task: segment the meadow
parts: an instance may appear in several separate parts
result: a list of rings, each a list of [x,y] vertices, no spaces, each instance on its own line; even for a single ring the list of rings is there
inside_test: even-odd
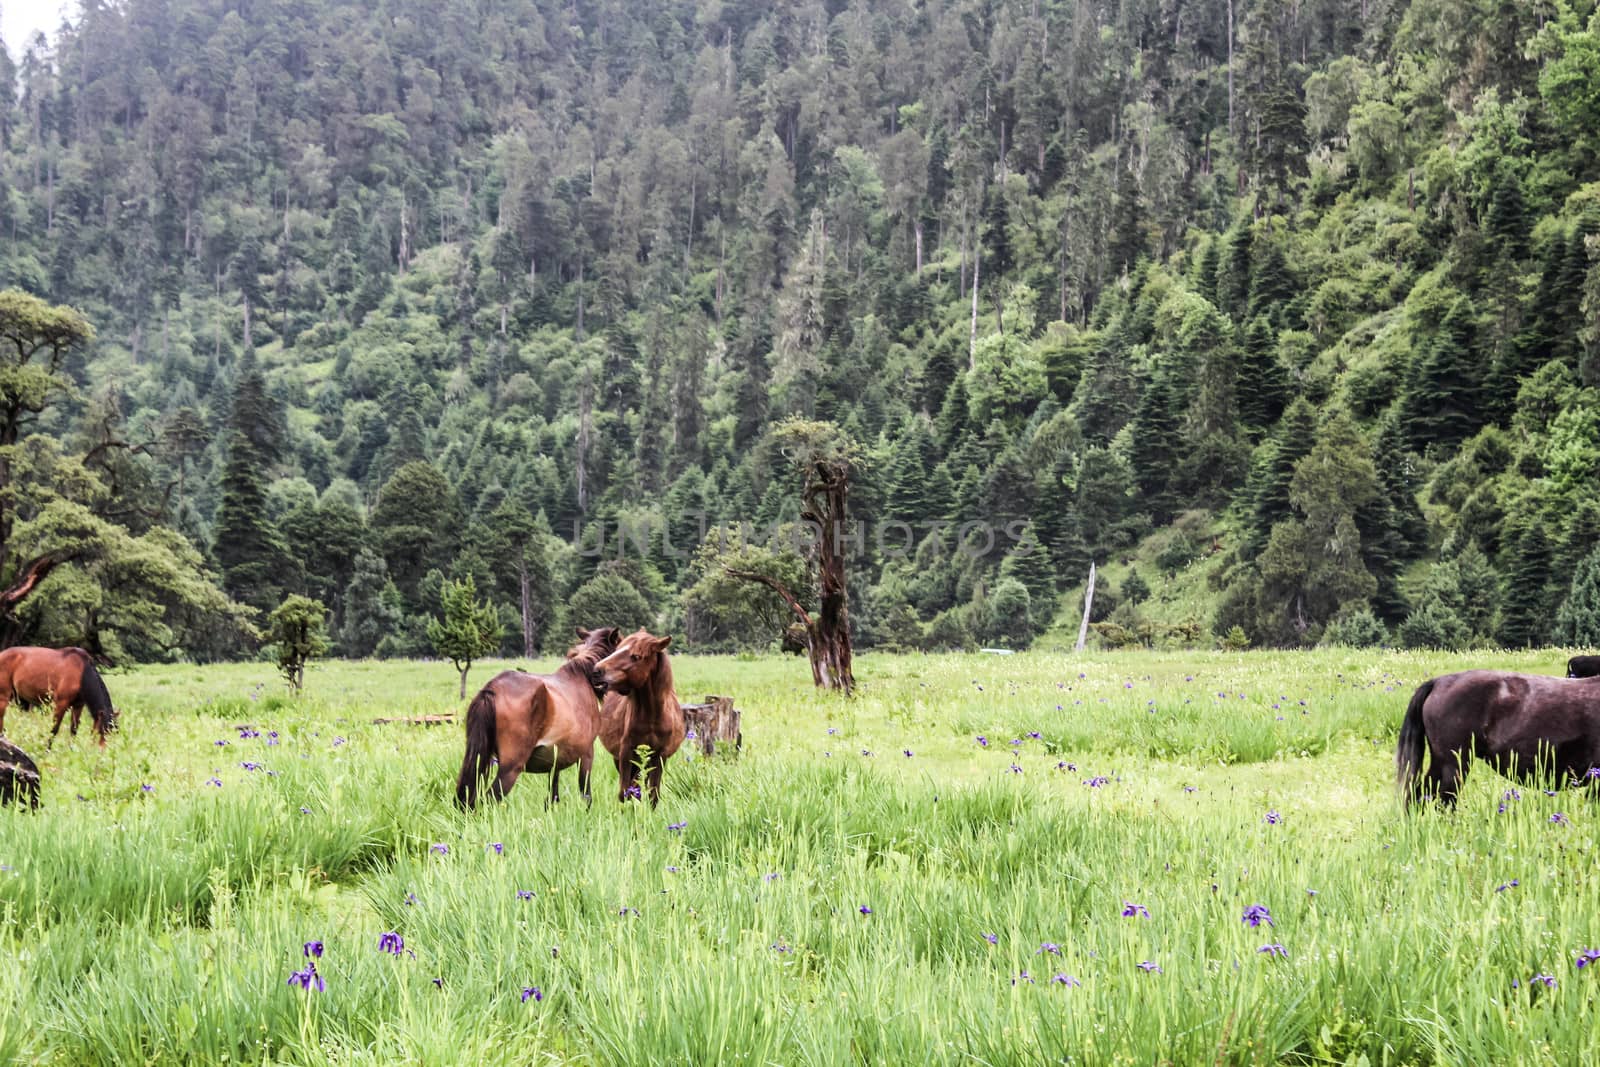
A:
[[[464,814],[450,804],[462,748],[459,726],[374,725],[373,718],[460,711],[454,672],[441,663],[317,663],[293,700],[265,664],[146,667],[106,676],[124,719],[104,752],[86,731],[45,751],[46,716],[13,710],[5,727],[45,772],[42,811],[0,810],[0,1063],[1117,1064],[1569,1064],[1600,1059],[1600,970],[1582,953],[1600,946],[1600,889],[1591,801],[1573,789],[1518,787],[1479,766],[1454,812],[1400,813],[1393,787],[1394,738],[1411,689],[1426,677],[1473,663],[1560,674],[1559,652],[1466,656],[1321,652],[859,657],[855,700],[815,693],[801,660],[676,656],[679,695],[732,694],[744,715],[745,750],[735,758],[674,757],[660,808],[617,804],[610,762],[598,760],[593,808],[584,809],[569,771],[562,805],[547,810],[540,778],[524,777],[506,803]]]

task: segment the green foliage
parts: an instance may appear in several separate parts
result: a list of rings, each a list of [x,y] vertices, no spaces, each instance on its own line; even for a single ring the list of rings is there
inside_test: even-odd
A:
[[[328,609],[319,601],[296,594],[288,597],[269,614],[267,634],[271,642],[269,650],[292,693],[298,694],[302,690],[305,666],[309,660],[326,654],[330,648],[325,626]]]
[[[1600,547],[1596,547],[1582,560],[1573,576],[1566,596],[1557,614],[1555,636],[1556,640],[1570,647],[1600,647]]]
[[[427,637],[436,653],[452,661],[461,676],[460,697],[465,697],[466,677],[472,663],[496,650],[501,639],[502,626],[498,612],[489,601],[478,602],[475,581],[469,576],[460,581],[444,581],[440,592],[441,618],[430,619],[427,625]]]
[[[1389,637],[1387,629],[1365,604],[1339,614],[1324,630],[1321,642],[1322,646],[1353,648],[1374,648],[1387,644]]]
[[[641,628],[649,628],[654,622],[654,614],[636,585],[619,574],[599,574],[573,592],[568,605],[568,618],[576,625],[591,629],[613,625],[626,634]]]

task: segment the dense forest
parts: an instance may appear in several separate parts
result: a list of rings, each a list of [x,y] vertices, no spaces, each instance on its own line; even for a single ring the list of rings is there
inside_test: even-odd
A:
[[[94,332],[60,356],[55,396],[1,444],[0,584],[13,589],[31,560],[60,563],[5,611],[9,634],[133,657],[248,653],[248,627],[292,593],[324,602],[342,654],[421,654],[446,581],[471,575],[503,615],[506,652],[565,646],[573,622],[649,623],[699,648],[770,645],[788,618],[766,587],[729,580],[724,561],[802,579],[813,558],[765,530],[795,518],[800,486],[772,442],[784,419],[831,421],[854,445],[850,607],[859,645],[898,648],[1021,646],[1076,619],[1088,564],[1110,565],[1094,611],[1102,643],[1508,645],[1600,642],[1600,21],[1582,0],[388,0],[86,0],[69,24],[0,53],[0,284],[80,311]],[[11,403],[37,365],[8,350],[0,385]]]

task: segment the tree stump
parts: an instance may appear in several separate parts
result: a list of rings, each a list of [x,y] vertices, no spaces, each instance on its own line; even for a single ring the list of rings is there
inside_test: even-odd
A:
[[[742,736],[740,714],[734,707],[732,698],[712,695],[707,697],[704,703],[681,705],[687,728],[693,740],[697,742],[705,755],[709,756],[715,754],[717,742],[731,742],[735,755],[742,747]]]
[[[0,805],[16,803],[34,809],[39,807],[40,776],[36,765],[22,750],[4,740],[0,740]]]

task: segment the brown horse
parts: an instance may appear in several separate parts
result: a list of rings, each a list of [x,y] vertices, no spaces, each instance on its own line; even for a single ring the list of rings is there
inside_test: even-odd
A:
[[[552,675],[535,675],[513,670],[500,672],[483,687],[470,704],[466,719],[466,749],[456,788],[457,803],[469,809],[475,806],[483,780],[488,776],[492,757],[498,760],[498,774],[488,794],[502,799],[525,769],[550,774],[550,801],[559,801],[559,774],[566,768],[578,763],[580,794],[589,802],[593,748],[599,725],[599,683],[596,665],[617,647],[618,630],[611,626],[591,631],[579,628],[580,643],[568,651],[565,663]]]
[[[1573,780],[1589,778],[1600,765],[1600,678],[1573,680],[1546,676],[1475,670],[1434,678],[1422,684],[1413,695],[1401,726],[1396,757],[1397,779],[1407,804],[1425,794],[1453,805],[1472,756],[1482,759],[1504,775],[1525,779],[1555,773]],[[1431,755],[1424,788],[1419,787],[1425,748]]]
[[[665,651],[671,640],[670,636],[655,637],[642,629],[622,640],[613,653],[598,664],[599,675],[606,688],[600,723],[600,741],[615,760],[619,775],[619,801],[639,798],[638,778],[642,768],[653,807],[658,801],[665,760],[678,750],[686,735],[685,720],[674,689],[670,660]]]
[[[104,683],[95,668],[91,654],[80,648],[53,649],[20,645],[0,651],[0,731],[3,727],[6,708],[14,700],[20,704],[54,704],[55,714],[49,747],[58,733],[65,711],[72,710],[70,731],[75,737],[84,707],[90,711],[100,746],[106,746],[106,733],[115,728],[117,716]]]

